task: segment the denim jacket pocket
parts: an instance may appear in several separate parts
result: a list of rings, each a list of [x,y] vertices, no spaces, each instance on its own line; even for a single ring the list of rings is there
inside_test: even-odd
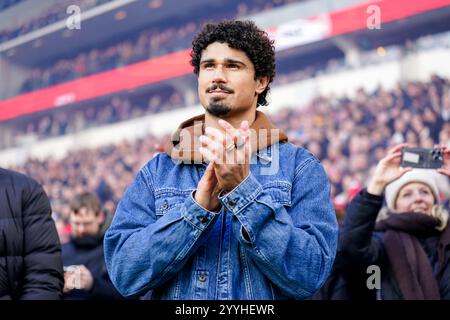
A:
[[[271,196],[273,202],[277,203],[281,205],[290,207],[292,205],[291,198],[291,190],[292,186],[289,182],[279,181],[273,181],[271,182],[265,183],[263,186],[264,191]]]
[[[164,215],[175,208],[181,206],[189,195],[194,191],[190,189],[188,190],[183,190],[175,188],[161,188],[159,189],[155,189],[155,202],[156,216],[159,217]]]

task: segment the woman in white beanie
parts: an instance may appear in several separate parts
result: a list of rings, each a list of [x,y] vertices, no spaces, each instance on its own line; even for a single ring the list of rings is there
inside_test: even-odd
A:
[[[448,222],[449,213],[440,205],[439,192],[436,180],[439,173],[450,177],[450,150],[444,148],[444,168],[436,170],[404,168],[400,167],[401,151],[408,144],[400,144],[391,149],[385,157],[380,160],[366,189],[362,190],[352,201],[347,210],[345,220],[341,230],[341,235],[336,269],[344,275],[350,295],[358,298],[424,300],[450,299],[450,228]],[[388,209],[379,215],[384,199]]]

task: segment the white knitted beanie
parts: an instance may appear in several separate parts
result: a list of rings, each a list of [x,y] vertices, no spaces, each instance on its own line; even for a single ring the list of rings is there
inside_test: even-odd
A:
[[[401,188],[407,184],[414,182],[418,182],[423,183],[430,187],[435,199],[435,204],[439,203],[439,191],[437,182],[438,174],[435,170],[425,169],[414,169],[402,175],[399,179],[395,180],[386,186],[385,191],[385,197],[387,206],[390,211],[394,211],[396,199]]]

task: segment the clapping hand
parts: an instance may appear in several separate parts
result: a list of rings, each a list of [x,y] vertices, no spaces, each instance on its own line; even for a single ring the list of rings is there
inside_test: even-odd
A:
[[[250,164],[249,157],[251,153],[250,136],[250,130],[248,121],[242,121],[239,129],[234,128],[231,124],[224,120],[220,119],[218,124],[224,129],[225,133],[213,127],[206,127],[205,134],[200,137],[202,146],[199,150],[205,160],[210,161],[206,171],[199,183],[195,195],[196,201],[203,207],[211,211],[217,211],[220,207],[219,196],[220,192],[228,192],[232,190],[244,180],[249,175],[250,169]]]
[[[221,186],[223,191],[227,192],[232,190],[246,178],[250,171],[250,163],[249,159],[251,146],[250,145],[250,130],[248,121],[242,121],[239,129],[235,128],[225,120],[219,119],[219,125],[224,129],[225,133],[215,128],[211,127],[206,128],[205,133],[200,139],[203,145],[200,151],[205,159],[214,163],[214,168],[218,182]]]

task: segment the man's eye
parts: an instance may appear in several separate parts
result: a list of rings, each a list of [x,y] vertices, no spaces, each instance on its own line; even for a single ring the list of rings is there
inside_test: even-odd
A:
[[[212,68],[214,65],[211,63],[206,63],[202,66],[206,69],[209,68]]]
[[[240,67],[236,64],[230,64],[229,63],[228,68],[234,69],[238,69]]]

